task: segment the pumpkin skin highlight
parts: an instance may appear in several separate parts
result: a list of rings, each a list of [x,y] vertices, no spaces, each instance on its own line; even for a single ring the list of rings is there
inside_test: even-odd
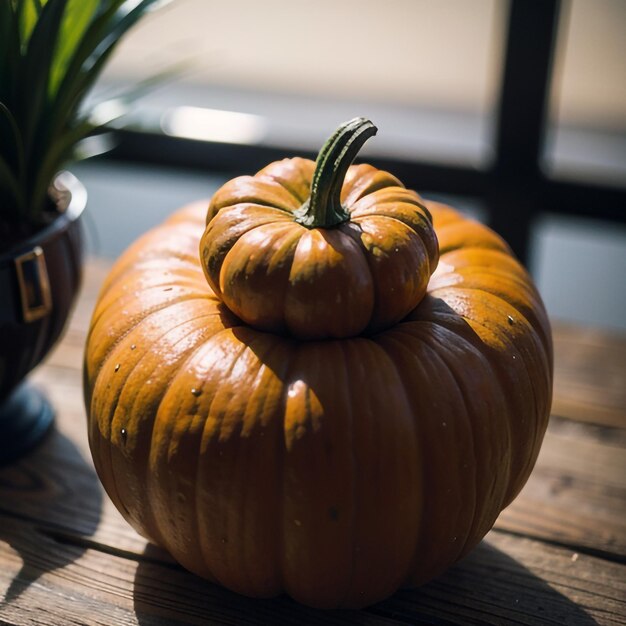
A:
[[[189,205],[137,241],[115,264],[101,291],[87,340],[84,375],[90,446],[98,475],[117,508],[138,532],[167,549],[185,568],[242,594],[266,598],[285,593],[305,604],[321,608],[362,607],[386,598],[402,586],[417,586],[435,577],[472,549],[523,487],[535,463],[548,421],[552,388],[552,348],[550,328],[543,304],[529,276],[497,234],[446,206],[418,198],[417,202],[429,210],[439,246],[439,263],[420,302],[402,319],[377,333],[344,338],[306,341],[254,328],[233,314],[208,285],[198,251],[206,220],[206,204]],[[284,189],[304,186],[313,166],[299,161],[268,166],[284,174]],[[380,176],[368,166],[352,166],[349,179]],[[214,198],[209,209],[219,216],[221,201],[233,188],[225,187]]]

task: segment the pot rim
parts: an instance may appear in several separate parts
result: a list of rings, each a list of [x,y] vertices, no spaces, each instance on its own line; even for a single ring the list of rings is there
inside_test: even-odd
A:
[[[87,199],[87,192],[83,184],[70,171],[62,171],[55,176],[53,184],[59,191],[69,191],[67,205],[63,211],[58,213],[57,217],[48,225],[26,238],[21,240],[0,255],[0,264],[11,260],[36,246],[40,246],[61,232],[67,229],[69,225],[80,217],[86,207]]]

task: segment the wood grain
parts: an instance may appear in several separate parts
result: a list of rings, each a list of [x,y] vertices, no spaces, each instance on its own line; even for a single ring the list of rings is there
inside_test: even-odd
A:
[[[2,527],[0,589],[5,588],[5,601],[0,610],[0,618],[12,624],[29,624],[31,619],[40,624],[154,624],[164,620],[194,624],[306,624],[310,623],[343,624],[485,623],[490,624],[618,624],[626,611],[626,584],[621,566],[583,555],[574,558],[571,551],[492,531],[475,552],[440,578],[418,590],[402,591],[386,601],[363,611],[317,611],[300,606],[284,597],[273,600],[256,600],[245,598],[199,579],[176,566],[163,564],[156,549],[149,549],[136,560],[66,544],[30,523],[0,516]],[[63,598],[65,602],[51,602],[55,598]]]
[[[584,425],[553,418],[550,425],[536,466],[527,484],[520,495],[498,518],[496,528],[570,547],[575,550],[603,556],[612,560],[626,562],[626,448],[624,444],[626,432],[604,429],[600,432]]]
[[[609,334],[604,331],[563,324],[553,324],[553,332],[555,351],[555,375],[552,414],[576,420],[621,428],[626,428],[626,336],[615,333]]]

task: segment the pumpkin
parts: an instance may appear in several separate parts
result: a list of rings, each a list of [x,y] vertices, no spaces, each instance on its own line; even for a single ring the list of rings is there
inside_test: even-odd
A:
[[[101,290],[88,335],[84,373],[90,447],[99,477],[118,510],[139,533],[168,550],[185,568],[230,589],[256,598],[285,594],[314,607],[361,607],[383,599],[404,586],[417,586],[431,579],[471,551],[526,482],[537,457],[549,415],[552,385],[552,342],[546,311],[530,277],[498,234],[444,205],[424,200],[387,172],[351,163],[364,140],[376,129],[361,117],[341,126],[322,149],[316,163],[298,157],[273,163],[254,176],[234,179],[217,192],[209,204],[189,205],[137,241],[116,263]]]
[[[429,213],[416,193],[408,190],[393,175],[365,165],[347,171],[359,148],[376,130],[371,122],[357,118],[342,126],[321,150],[318,169],[310,160],[296,159],[273,163],[253,177],[245,176],[234,179],[217,192],[209,206],[206,229],[200,247],[203,266],[209,285],[218,297],[243,321],[259,329],[303,339],[342,338],[381,330],[403,319],[421,300],[438,259],[438,246]]]

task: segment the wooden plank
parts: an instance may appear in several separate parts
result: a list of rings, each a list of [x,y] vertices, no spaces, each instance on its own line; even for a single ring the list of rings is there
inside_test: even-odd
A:
[[[605,429],[594,429],[584,425],[553,418],[536,466],[527,484],[518,497],[498,518],[496,528],[525,535],[626,562],[626,451],[624,431],[609,432]]]
[[[303,624],[321,621],[326,624],[378,624],[393,626],[399,623],[394,618],[347,611],[324,613],[300,606],[284,597],[273,601],[258,601],[243,597],[206,582],[179,567],[152,563],[149,549],[142,559],[134,560],[76,545],[64,543],[26,522],[0,516],[0,610],[0,622],[19,625],[36,623],[41,625],[78,624],[109,625],[178,623],[193,624]]]
[[[148,548],[143,555],[133,560],[56,540],[30,523],[0,515],[0,599],[0,619],[12,624],[138,624],[168,623],[257,624],[375,624],[390,625],[424,623],[487,624],[618,624],[626,613],[626,580],[623,566],[585,555],[574,556],[570,551],[493,531],[475,552],[437,580],[417,590],[401,591],[388,600],[363,611],[317,611],[303,607],[284,597],[272,600],[256,600],[245,598],[204,581],[176,566],[160,563],[159,549]]]
[[[36,450],[20,461],[0,470],[0,512],[34,523],[38,527],[80,539],[89,538],[92,543],[106,549],[114,548],[132,554],[142,554],[146,542],[123,519],[105,493],[98,479],[89,456],[83,408],[78,404],[76,411],[64,410],[58,412],[56,427]],[[70,397],[77,395],[75,387],[71,393],[55,390]],[[60,400],[51,394],[54,400]]]
[[[626,613],[626,582],[624,566],[504,533],[492,531],[475,551],[453,569],[420,590],[401,592],[377,607],[381,614],[405,620],[410,623],[419,623],[422,613],[447,623],[498,624],[622,624]]]
[[[555,371],[554,394],[552,414],[568,418],[626,429],[626,336],[595,329],[585,328],[563,324],[553,324],[553,331],[555,354]]]

